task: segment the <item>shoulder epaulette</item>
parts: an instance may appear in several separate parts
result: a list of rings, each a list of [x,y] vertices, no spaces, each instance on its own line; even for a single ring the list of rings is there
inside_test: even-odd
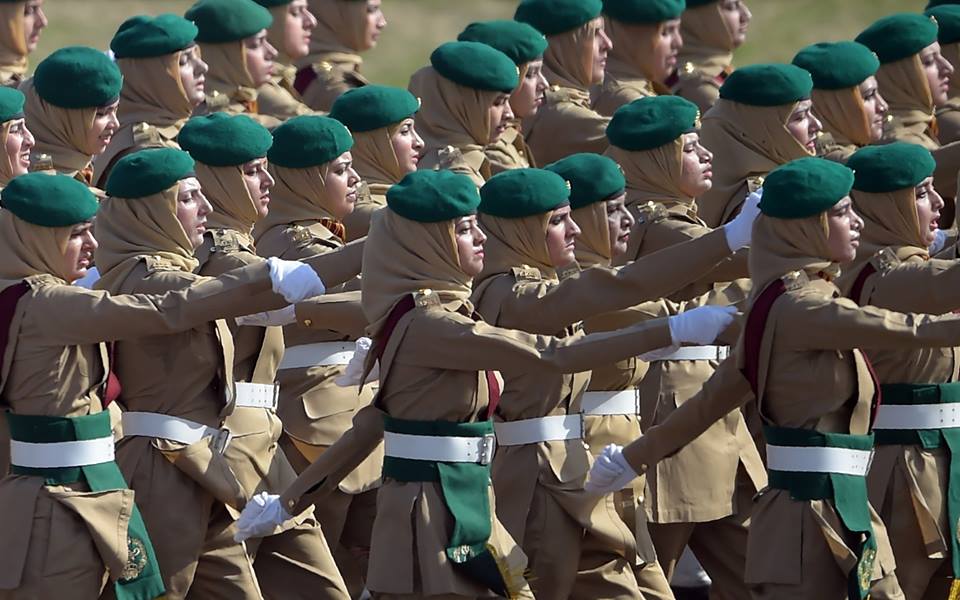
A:
[[[542,280],[542,276],[539,270],[533,267],[525,266],[515,267],[510,270],[512,274],[517,281],[527,281],[529,282]]]
[[[157,146],[162,144],[160,134],[157,128],[145,122],[135,124],[132,131],[135,146]]]
[[[31,154],[30,167],[30,171],[32,172],[53,170],[53,159],[50,154],[42,153]]]
[[[440,307],[441,305],[440,299],[438,295],[434,293],[432,289],[425,288],[413,293],[415,303],[418,308],[423,308]]]
[[[796,291],[806,286],[809,282],[809,278],[805,271],[801,270],[796,270],[788,273],[781,277],[787,291]]]
[[[236,233],[226,230],[214,229],[208,232],[212,238],[213,243],[210,252],[230,253],[239,252],[241,245]]]
[[[156,256],[144,256],[143,258],[147,274],[165,271],[180,271],[179,267],[175,266],[167,260]]]
[[[448,169],[463,162],[464,158],[461,150],[453,145],[447,145],[437,150],[438,154],[438,162],[437,160],[438,169]]]
[[[651,200],[637,208],[636,220],[638,224],[652,224],[664,220],[669,216],[667,210],[663,205],[652,201]]]
[[[890,248],[886,247],[876,252],[869,262],[882,277],[901,264],[901,260],[896,255]]]
[[[304,244],[312,242],[313,236],[309,230],[301,225],[290,225],[286,230],[287,233],[296,244]]]
[[[556,270],[557,276],[560,281],[567,279],[580,273],[581,271],[580,265],[575,261],[570,264]]]
[[[216,89],[206,96],[205,101],[207,109],[211,112],[215,112],[225,108],[231,104],[231,100],[229,96],[218,91]]]

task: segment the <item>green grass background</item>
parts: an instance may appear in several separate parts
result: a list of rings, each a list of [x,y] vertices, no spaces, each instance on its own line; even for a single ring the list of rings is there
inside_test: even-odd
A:
[[[921,11],[926,0],[747,0],[754,16],[746,44],[737,52],[736,63],[741,65],[759,62],[789,60],[798,48],[810,43],[852,38],[879,16],[899,11]],[[474,20],[511,17],[518,0],[382,0],[388,26],[377,48],[366,54],[364,71],[374,82],[405,86],[410,73],[427,63],[430,51],[444,41],[452,40],[464,26]],[[54,49],[71,44],[84,44],[106,49],[115,30],[124,19],[137,14],[182,13],[193,2],[182,0],[47,0],[45,6],[50,23],[31,62],[35,64]]]

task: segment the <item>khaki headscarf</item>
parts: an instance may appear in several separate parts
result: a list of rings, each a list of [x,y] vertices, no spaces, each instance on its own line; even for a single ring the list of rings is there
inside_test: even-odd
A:
[[[704,115],[700,136],[702,144],[714,154],[713,169],[713,187],[698,200],[699,213],[705,222],[712,227],[719,226],[731,202],[743,200],[734,196],[749,177],[767,175],[771,170],[792,160],[813,155],[810,151],[798,142],[785,126],[798,103],[768,107],[756,106],[721,99]]]
[[[392,144],[392,138],[401,127],[401,122],[377,129],[353,134],[354,144],[351,150],[353,161],[353,166],[362,180],[368,184],[375,193],[385,193],[385,189],[399,182],[406,175],[402,171]],[[383,189],[383,192],[377,192],[374,187]]]
[[[4,289],[30,276],[49,273],[67,282],[69,275],[61,271],[64,265],[63,258],[73,227],[44,227],[32,224],[17,217],[9,210],[0,209],[0,267],[0,289]]]
[[[214,167],[198,162],[194,166],[204,194],[214,208],[208,217],[208,227],[234,230],[244,236],[249,244],[253,244],[252,228],[260,218],[257,204],[251,196],[245,182],[242,166]]]
[[[321,165],[302,169],[297,169],[282,167],[273,164],[269,165],[270,172],[276,182],[271,191],[271,200],[268,215],[256,225],[255,235],[258,239],[273,227],[282,226],[305,221],[315,222],[325,218],[334,219],[328,207],[324,182],[330,162]]]
[[[351,55],[367,50],[366,41],[367,5],[366,1],[346,0],[308,0],[309,9],[319,21],[312,35],[310,46],[310,55],[319,54],[328,55],[332,53]],[[356,56],[358,65],[361,59]]]
[[[548,47],[544,55],[544,64],[545,76],[551,84],[586,92],[593,84],[592,80],[593,54],[593,41],[599,26],[592,21],[573,30],[548,37]]]
[[[578,264],[583,267],[597,265],[609,266],[612,259],[611,246],[605,201],[600,201],[572,210],[572,218],[581,229],[581,233],[576,242],[575,254]]]
[[[695,199],[684,194],[677,185],[682,175],[682,164],[683,142],[682,137],[668,144],[650,150],[640,151],[627,151],[611,145],[605,154],[618,163],[623,170],[627,184],[627,199],[628,205],[642,204],[652,200],[667,207],[679,206],[683,208],[691,218],[697,219],[697,206]]]
[[[836,90],[827,90],[813,89],[811,98],[814,106],[814,112],[821,121],[825,131],[829,132],[837,143],[841,145],[862,147],[871,143],[871,128],[864,106],[864,102],[858,85],[854,87]]]
[[[880,92],[889,106],[890,114],[894,116],[901,126],[905,128],[924,127],[928,132],[934,120],[934,105],[931,91],[921,63],[919,53],[899,60],[881,65],[876,75]]]
[[[451,145],[463,151],[482,151],[490,137],[491,127],[488,110],[498,96],[497,92],[470,88],[456,83],[442,76],[432,67],[428,66],[416,71],[410,79],[409,92],[421,99],[422,105],[417,117],[417,129],[425,144],[425,152],[430,152]]]
[[[605,21],[605,29],[611,39],[613,45],[608,58],[607,71],[616,75],[628,76],[645,79],[653,86],[653,74],[654,68],[652,64],[653,51],[664,23],[640,24],[629,24],[607,17]],[[667,89],[659,89],[658,92],[665,93]]]
[[[0,72],[6,77],[14,75],[23,76],[28,70],[28,51],[24,28],[24,19],[25,1],[0,3],[0,20],[3,24],[0,28]]]
[[[681,33],[684,42],[678,57],[678,62],[681,66],[688,61],[709,77],[716,77],[731,68],[734,46],[734,37],[721,13],[721,2],[711,2],[704,5],[685,10],[682,15],[681,26]]]
[[[118,111],[118,118],[121,127],[145,122],[157,127],[167,127],[173,125],[180,125],[193,113],[193,108],[182,85],[179,63],[182,51],[157,57],[143,58],[123,58],[116,62],[123,76],[123,84]]]
[[[143,198],[127,199],[109,197],[101,203],[97,214],[96,231],[99,246],[95,253],[95,260],[101,276],[98,288],[116,291],[144,256],[158,257],[183,271],[192,272],[200,265],[194,256],[194,249],[190,240],[176,216],[176,206],[180,183],[166,190]]]
[[[246,64],[246,54],[242,40],[224,43],[212,44],[200,43],[203,58],[210,68],[206,76],[205,90],[208,96],[214,91],[233,97],[240,89],[255,91],[254,83]]]
[[[57,171],[72,173],[82,171],[90,165],[92,156],[85,147],[87,143],[87,136],[95,121],[97,108],[68,109],[55,106],[41,99],[29,79],[22,84],[21,89],[26,98],[24,109],[28,128],[35,137],[34,154],[47,154],[52,157],[54,166]]]
[[[753,291],[751,305],[756,296],[761,293],[770,282],[790,272],[800,270],[804,271],[812,278],[821,272],[837,275],[840,267],[826,258],[829,254],[827,243],[828,232],[827,213],[823,212],[813,216],[797,219],[778,219],[761,214],[754,223],[749,260],[749,268]]]
[[[483,272],[477,277],[477,282],[481,282],[493,276],[508,272],[513,268],[525,266],[537,268],[544,279],[556,279],[556,271],[551,262],[546,244],[546,233],[551,211],[525,217],[508,219],[480,213],[479,220],[482,230],[489,236],[485,248],[485,256]]]
[[[0,190],[14,177],[13,168],[10,156],[5,151],[3,154],[4,158],[0,162]],[[0,147],[5,148],[8,136],[12,125],[20,119],[12,119],[4,122],[0,126]]]
[[[456,310],[463,305],[473,312],[469,299],[471,292],[471,279],[461,268],[456,244],[454,220],[431,223],[423,223],[403,218],[387,208],[373,214],[370,233],[363,253],[362,308],[369,323],[368,331],[372,336],[379,332],[395,304],[404,296],[422,289],[431,289],[449,310]]]

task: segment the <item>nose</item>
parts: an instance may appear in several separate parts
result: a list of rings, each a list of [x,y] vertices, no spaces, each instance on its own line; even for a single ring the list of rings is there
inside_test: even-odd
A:
[[[632,229],[633,225],[635,224],[635,220],[632,214],[628,209],[624,208],[623,213],[624,216],[622,220],[623,226],[624,229],[628,230]]]
[[[275,180],[271,174],[267,170],[263,170],[261,180],[261,190],[268,190],[274,186]]]
[[[515,116],[509,102],[504,103],[504,109],[501,121],[501,123],[507,122],[514,119]]]
[[[606,34],[605,30],[601,29],[599,33],[600,33],[601,37],[601,49],[606,51],[610,51],[613,47],[612,39]]]
[[[35,145],[35,139],[31,132],[24,126],[23,140],[22,144],[22,148],[27,150],[31,148]]]
[[[941,66],[941,72],[943,75],[948,77],[952,75],[954,71],[953,65],[945,58],[941,54],[940,58]]]
[[[883,115],[889,110],[889,106],[883,98],[878,91],[877,94],[877,113]]]
[[[266,46],[266,52],[267,60],[273,61],[279,54],[277,50],[273,45],[268,42],[265,42]]]
[[[815,137],[822,129],[822,124],[820,120],[811,112],[809,115],[810,122],[810,126],[809,131],[811,137]]]
[[[356,170],[351,166],[348,170],[348,186],[351,187],[355,186],[360,180],[360,178]]]
[[[424,140],[414,131],[412,131],[414,139],[413,144],[414,149],[421,150],[425,145]]]
[[[742,24],[746,24],[750,22],[752,18],[752,13],[746,3],[741,2],[741,8],[742,6],[741,14],[741,18],[740,20]]]
[[[119,129],[119,122],[116,110],[114,110],[109,113],[108,129],[116,130]]]
[[[199,206],[198,211],[198,217],[204,217],[212,212],[212,206],[205,196],[201,193],[199,194],[198,203]]]
[[[568,216],[568,238],[575,238],[581,234],[581,230],[574,220]]]
[[[317,18],[313,13],[308,10],[305,10],[304,15],[305,21],[304,28],[308,30],[312,30],[317,26],[318,22]]]
[[[46,27],[48,24],[48,20],[42,8],[38,8],[37,18],[35,22],[37,27],[37,28],[41,29]]]
[[[546,90],[549,86],[549,83],[546,78],[542,71],[538,76],[537,85],[536,89],[541,92]]]

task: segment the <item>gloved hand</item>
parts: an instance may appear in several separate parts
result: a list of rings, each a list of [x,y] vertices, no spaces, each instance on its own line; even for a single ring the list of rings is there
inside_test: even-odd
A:
[[[278,495],[262,492],[252,497],[244,508],[236,522],[237,530],[234,536],[235,541],[240,542],[253,537],[263,537],[273,534],[286,521],[292,518],[280,503]]]
[[[342,374],[335,378],[335,384],[342,387],[346,387],[357,386],[361,384],[361,380],[367,355],[372,345],[372,339],[365,337],[361,337],[356,340],[356,346],[354,354]],[[377,362],[367,377],[367,381],[376,381],[379,377],[379,364]]]
[[[289,261],[271,257],[268,262],[273,291],[283,296],[287,302],[293,304],[325,293],[325,287],[322,281],[313,268],[306,264],[299,261]]]
[[[283,326],[296,322],[295,306],[291,304],[284,308],[271,311],[242,316],[235,319],[237,325],[244,326],[266,327],[275,326]]]
[[[940,229],[937,229],[935,233],[935,239],[933,243],[929,246],[928,251],[931,256],[936,254],[940,252],[944,247],[946,243],[947,237],[947,233]]]
[[[638,476],[622,455],[622,446],[610,444],[605,447],[592,466],[584,489],[589,492],[602,495],[621,490],[628,486],[632,480]]]
[[[737,311],[734,306],[715,306],[710,305],[698,307],[667,318],[672,340],[674,344],[686,343],[703,345],[713,343],[719,334],[731,324]]]
[[[733,252],[749,245],[752,235],[752,228],[753,224],[760,212],[758,205],[762,198],[763,190],[761,188],[749,194],[744,203],[739,214],[731,221],[723,226],[728,245]]]

